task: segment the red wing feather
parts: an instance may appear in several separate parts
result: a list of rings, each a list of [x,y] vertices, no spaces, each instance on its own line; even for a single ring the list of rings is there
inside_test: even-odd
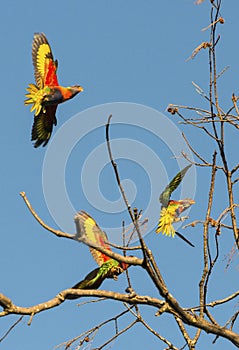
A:
[[[89,214],[84,211],[80,211],[75,217],[75,222],[77,221],[78,226],[80,230],[80,235],[84,235],[85,234],[88,239],[100,246],[105,248],[109,250],[111,250],[110,246],[107,244],[108,240],[106,233],[102,231],[95,221]],[[90,251],[93,257],[99,266],[100,266],[111,258],[104,254],[96,250],[97,249],[90,248]]]
[[[55,86],[59,86],[56,73],[57,69],[57,61],[54,61],[52,51],[50,46],[44,33],[35,33],[32,46],[32,57],[35,77],[36,83],[39,89],[41,89],[46,86],[52,87]]]

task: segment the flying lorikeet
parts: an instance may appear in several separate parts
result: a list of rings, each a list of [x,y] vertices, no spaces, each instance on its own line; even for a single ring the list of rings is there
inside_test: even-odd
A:
[[[90,248],[90,252],[97,263],[100,267],[90,272],[83,280],[78,283],[72,288],[79,289],[97,289],[102,283],[106,278],[112,278],[116,280],[118,275],[127,269],[129,265],[115,260],[93,248]],[[89,214],[84,211],[81,211],[75,215],[75,222],[77,230],[77,235],[80,236],[85,235],[89,240],[106,249],[110,251],[111,249],[108,243],[108,239],[106,233],[101,230],[93,218]]]
[[[56,72],[58,64],[57,60],[54,60],[51,48],[44,33],[35,33],[32,45],[32,59],[34,68],[34,72],[36,84],[29,84],[27,89],[28,93],[26,95],[27,99],[23,102],[26,106],[32,104],[31,111],[35,111],[33,127],[32,128],[31,140],[35,141],[34,146],[36,148],[43,144],[43,148],[48,142],[52,133],[53,125],[57,125],[56,112],[58,104],[62,103],[72,98],[78,93],[83,91],[82,87],[78,85],[67,87],[63,87],[59,85]]]
[[[172,236],[173,238],[175,234],[184,240],[193,247],[193,244],[184,237],[180,233],[176,232],[172,224],[179,221],[184,221],[188,217],[179,217],[181,213],[190,207],[195,201],[191,199],[186,199],[175,201],[177,200],[170,200],[171,195],[174,190],[178,187],[181,182],[187,171],[192,165],[188,165],[173,178],[173,179],[161,194],[159,198],[160,203],[162,204],[161,208],[160,217],[157,229],[156,230],[156,234],[161,232],[167,236]]]

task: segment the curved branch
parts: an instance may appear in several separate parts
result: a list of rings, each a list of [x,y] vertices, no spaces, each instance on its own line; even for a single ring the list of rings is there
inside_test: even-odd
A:
[[[133,256],[124,256],[114,252],[102,247],[95,243],[89,240],[87,237],[83,236],[79,237],[78,235],[75,235],[75,240],[88,246],[89,247],[94,248],[108,256],[120,262],[123,262],[128,264],[133,265],[143,266],[143,260]]]
[[[73,238],[76,236],[59,230],[56,230],[52,228],[43,222],[43,221],[38,215],[33,208],[28,199],[25,192],[23,191],[19,193],[23,199],[29,210],[33,216],[43,228],[44,228],[48,231],[61,238],[75,239]]]
[[[3,312],[0,312],[0,317],[7,316],[5,315],[12,314],[29,315],[31,316],[36,314],[58,306],[62,304],[66,300],[68,300],[68,296],[85,297],[93,297],[91,296],[100,297],[106,297],[104,298],[125,302],[132,305],[139,304],[146,305],[150,305],[160,309],[164,301],[153,297],[128,294],[124,294],[116,292],[103,290],[93,290],[71,289],[67,289],[62,291],[53,298],[47,301],[33,306],[27,307],[18,306],[13,303],[9,298],[2,294],[0,294],[0,305],[5,305]],[[6,299],[10,301],[6,305],[5,301]]]
[[[60,305],[66,300],[68,295],[73,295],[81,297],[95,296],[96,297],[105,297],[109,299],[125,302],[131,305],[139,304],[144,305],[149,305],[154,307],[159,308],[165,304],[165,302],[159,299],[147,296],[134,295],[102,290],[84,290],[66,289],[61,292],[52,299],[34,306],[28,307],[23,307],[15,305],[11,302],[12,303],[6,303],[10,306],[6,308],[0,313],[0,317],[10,314],[14,314],[29,315],[32,317],[36,314],[42,312]],[[229,340],[239,348],[239,335],[236,333],[223,327],[213,324],[206,320],[196,315],[193,315],[185,311],[185,309],[180,308],[181,314],[183,311],[184,317],[182,319],[184,322],[191,326],[202,329],[206,332],[221,336]],[[2,295],[4,300],[10,300],[10,299],[1,294],[0,297],[0,301]],[[175,314],[169,308],[166,312]],[[171,300],[172,296],[169,294],[167,299]]]
[[[58,230],[56,230],[44,223],[44,222],[38,215],[33,208],[25,193],[26,192],[21,192],[20,194],[28,208],[31,213],[34,217],[40,224],[43,227],[48,231],[52,233],[58,237],[63,238],[73,239],[74,240],[96,249],[110,257],[113,258],[118,261],[133,265],[143,265],[143,260],[135,257],[125,257],[119,254],[113,252],[100,246],[84,237],[80,237],[76,234],[71,234]]]

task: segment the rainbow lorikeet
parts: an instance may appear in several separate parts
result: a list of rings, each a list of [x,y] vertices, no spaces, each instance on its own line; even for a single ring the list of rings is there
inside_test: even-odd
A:
[[[43,144],[43,148],[47,144],[51,136],[53,125],[57,125],[56,112],[58,104],[62,103],[72,98],[78,93],[83,91],[82,87],[78,85],[67,87],[63,87],[59,85],[56,72],[58,64],[57,60],[54,60],[51,48],[44,33],[35,33],[32,45],[32,59],[34,68],[34,72],[36,84],[29,84],[27,89],[28,93],[26,95],[27,99],[23,102],[26,106],[32,104],[31,111],[35,111],[33,127],[32,128],[31,140],[35,141],[34,146],[36,148]]]
[[[107,278],[112,278],[117,280],[117,276],[127,269],[129,265],[124,263],[119,262],[100,252],[96,249],[90,247],[90,252],[97,263],[100,267],[95,269],[88,274],[83,280],[76,284],[73,288],[78,289],[95,289],[99,288],[103,281]],[[77,230],[77,235],[80,236],[84,235],[91,241],[102,247],[103,247],[110,251],[111,249],[108,243],[108,239],[106,233],[101,230],[93,218],[89,214],[84,211],[81,211],[75,215],[75,222]]]
[[[180,233],[176,232],[173,226],[173,222],[183,221],[189,217],[179,217],[181,213],[190,207],[195,201],[191,199],[175,200],[170,200],[171,195],[174,190],[178,187],[186,173],[191,166],[192,165],[188,165],[173,178],[173,179],[161,194],[159,198],[160,203],[162,204],[161,208],[160,217],[157,229],[156,230],[156,234],[161,232],[167,236],[172,236],[173,238],[175,234],[184,240],[193,247],[193,244],[184,237]]]

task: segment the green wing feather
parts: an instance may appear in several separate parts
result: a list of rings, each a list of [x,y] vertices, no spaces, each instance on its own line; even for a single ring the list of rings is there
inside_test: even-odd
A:
[[[106,262],[102,264],[102,266],[95,269],[90,272],[84,279],[73,286],[72,289],[98,289],[102,283],[106,278],[112,278],[117,279],[117,276],[123,272],[123,268],[120,267],[118,262],[113,259],[111,259]],[[78,296],[72,295],[67,295],[66,298],[69,299],[74,299],[78,298]]]
[[[99,273],[100,268],[98,267],[92,271],[81,281],[72,287],[74,289],[98,289],[103,281],[104,280],[103,276],[100,276]]]
[[[169,184],[161,194],[159,198],[159,200],[162,205],[162,207],[167,207],[169,201],[171,196],[172,192],[178,187],[186,173],[191,166],[191,164],[187,166],[175,176]]]
[[[43,148],[47,144],[50,138],[52,132],[53,126],[57,124],[57,122],[55,114],[57,106],[53,105],[54,106],[51,106],[50,105],[45,107],[41,110],[39,114],[34,116],[34,121],[32,129],[31,138],[32,141],[35,141],[34,146],[36,148],[43,144]]]
[[[103,263],[101,267],[95,269],[88,274],[83,280],[79,282],[74,286],[71,288],[78,289],[95,289],[99,288],[99,287],[106,278],[111,278],[116,279],[118,275],[122,273],[124,270],[120,267],[118,262],[113,259],[111,259],[104,263]]]

